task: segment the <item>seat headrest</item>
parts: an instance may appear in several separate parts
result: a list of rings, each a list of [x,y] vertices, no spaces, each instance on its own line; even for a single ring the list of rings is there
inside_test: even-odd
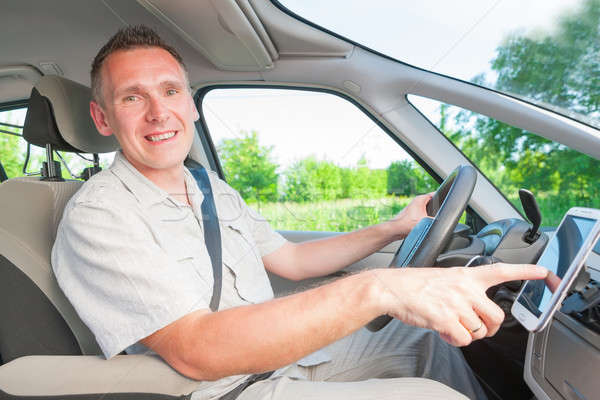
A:
[[[103,136],[98,133],[89,112],[89,105],[91,98],[91,89],[76,82],[58,76],[51,75],[40,78],[32,90],[23,130],[23,137],[30,143],[42,147],[51,144],[55,150],[89,153],[104,153],[116,151],[119,146],[114,136]]]

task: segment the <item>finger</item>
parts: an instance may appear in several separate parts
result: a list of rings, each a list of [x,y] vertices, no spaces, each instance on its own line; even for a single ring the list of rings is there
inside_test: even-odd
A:
[[[443,339],[450,344],[457,347],[467,346],[471,343],[473,339],[471,335],[467,329],[456,319],[455,321],[449,324],[444,330],[440,331],[440,334]]]
[[[423,211],[426,215],[426,207],[429,202],[432,198],[433,195],[430,192],[429,194],[419,195],[419,199],[421,211]]]
[[[424,207],[429,201],[430,197],[427,195],[418,195],[413,198],[412,203],[420,208]]]
[[[548,274],[546,278],[546,284],[552,293],[554,293],[558,288],[561,282],[561,280],[556,274],[551,271],[548,271]]]
[[[501,325],[503,321],[505,316],[503,311],[501,308],[488,298],[486,297],[479,301],[474,304],[474,311],[481,319],[486,326],[487,337],[490,337],[496,334]]]
[[[459,321],[471,336],[472,340],[477,340],[482,338],[486,336],[488,332],[487,326],[479,316],[474,311],[468,314],[470,315],[461,316],[460,321]]]
[[[494,264],[474,268],[474,273],[478,275],[481,280],[484,284],[486,289],[504,282],[519,280],[530,280],[545,279],[548,274],[548,270],[541,266],[525,264],[516,265],[500,264]]]

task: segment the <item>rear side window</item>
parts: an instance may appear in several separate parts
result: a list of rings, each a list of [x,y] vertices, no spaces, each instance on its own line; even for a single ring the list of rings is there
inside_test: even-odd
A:
[[[26,107],[15,108],[0,110],[0,162],[2,166],[0,177],[2,179],[31,175],[38,175],[46,158],[46,148],[31,145],[28,152],[28,145],[21,135],[27,111]],[[54,159],[61,162],[62,177],[66,179],[81,179],[82,171],[93,164],[93,154],[78,154],[54,151]],[[112,161],[114,153],[100,154],[100,166],[104,168],[108,167]]]

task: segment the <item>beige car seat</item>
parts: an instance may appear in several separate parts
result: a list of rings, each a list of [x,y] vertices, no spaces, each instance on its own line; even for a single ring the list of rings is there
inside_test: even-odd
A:
[[[23,132],[24,138],[31,144],[46,148],[49,158],[43,169],[43,177],[24,177],[9,179],[0,184],[0,354],[3,364],[0,368],[0,399],[87,399],[103,397],[113,399],[167,399],[186,398],[199,384],[180,375],[155,355],[119,355],[108,361],[103,358],[93,335],[80,319],[55,280],[50,263],[51,251],[64,207],[69,199],[82,185],[82,181],[61,179],[59,163],[52,161],[53,150],[87,153],[115,152],[119,145],[113,137],[104,137],[98,134],[89,115],[90,88],[57,76],[45,76],[37,83],[32,91]]]

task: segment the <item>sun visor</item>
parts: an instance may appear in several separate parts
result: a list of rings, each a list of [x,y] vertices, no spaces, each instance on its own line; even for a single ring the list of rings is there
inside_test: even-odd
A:
[[[172,30],[185,40],[194,48],[200,52],[219,69],[233,71],[263,71],[273,67],[273,61],[277,59],[278,53],[262,24],[247,2],[241,2],[242,6],[233,0],[183,0],[179,1],[165,0],[137,0],[139,4],[158,18]]]

